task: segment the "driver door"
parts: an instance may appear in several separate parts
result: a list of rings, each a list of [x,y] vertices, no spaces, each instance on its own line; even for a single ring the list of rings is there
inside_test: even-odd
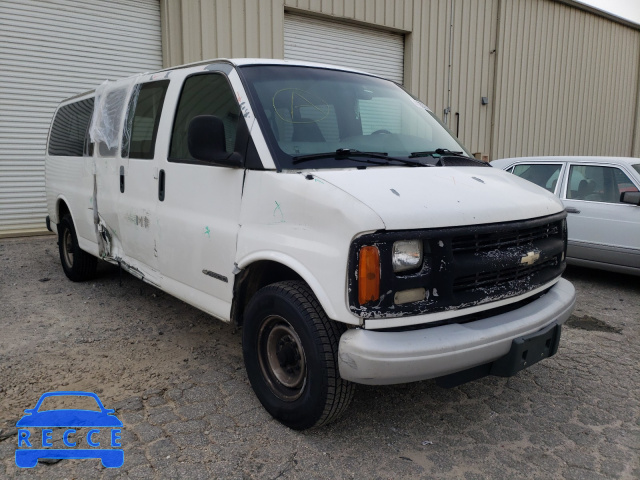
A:
[[[173,294],[217,317],[226,320],[230,318],[236,247],[244,173],[244,169],[219,166],[191,157],[188,146],[188,127],[193,118],[200,115],[214,115],[223,121],[225,132],[226,152],[244,151],[243,147],[235,144],[239,123],[244,121],[238,103],[224,72],[208,71],[186,77],[179,96],[174,120],[168,157],[160,162],[160,174],[164,185],[163,196],[158,204],[159,233],[158,238],[158,259],[164,287]]]

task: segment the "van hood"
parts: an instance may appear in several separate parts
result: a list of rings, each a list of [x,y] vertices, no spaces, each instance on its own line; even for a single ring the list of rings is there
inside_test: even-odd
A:
[[[530,182],[496,168],[470,167],[404,167],[382,167],[362,169],[328,170],[318,170],[313,173],[314,177],[331,184],[350,194],[375,211],[380,217],[388,230],[435,228],[504,222],[540,217],[557,213],[564,209],[562,203],[552,194]]]

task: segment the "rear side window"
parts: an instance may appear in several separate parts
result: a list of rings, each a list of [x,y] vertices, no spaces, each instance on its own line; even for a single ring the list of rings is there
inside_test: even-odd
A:
[[[128,157],[138,159],[150,159],[154,157],[156,137],[165,95],[169,84],[168,80],[146,83],[141,86],[137,95],[133,96],[130,102],[126,126],[123,136],[122,147],[122,157]]]
[[[54,156],[83,156],[86,137],[93,110],[94,101],[93,97],[63,106],[58,111],[55,117],[51,130],[48,148],[48,154]]]
[[[562,164],[519,164],[513,168],[512,173],[520,177],[530,181],[552,193],[555,192]]]
[[[171,161],[187,161],[200,163],[190,155],[188,150],[187,135],[190,121],[196,116],[203,115],[213,115],[219,117],[224,124],[225,134],[226,151],[230,153],[234,151],[235,142],[240,110],[234,95],[225,77],[220,74],[202,74],[191,76],[185,81],[177,109],[172,135],[169,159]]]

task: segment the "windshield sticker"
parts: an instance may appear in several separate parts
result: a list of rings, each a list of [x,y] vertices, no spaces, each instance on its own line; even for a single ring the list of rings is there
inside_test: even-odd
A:
[[[236,92],[236,98],[243,115],[244,119],[249,118],[251,114],[250,111],[246,102],[242,100],[242,95],[241,97],[240,93]]]
[[[326,101],[314,93],[295,88],[286,88],[276,92],[273,97],[273,108],[277,115],[284,121],[288,123],[316,123],[321,121],[329,115],[330,108]]]

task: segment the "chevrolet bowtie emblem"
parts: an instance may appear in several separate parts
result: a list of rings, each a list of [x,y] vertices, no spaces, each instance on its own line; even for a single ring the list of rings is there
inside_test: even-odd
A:
[[[532,265],[540,258],[540,254],[536,252],[530,251],[525,256],[521,257],[521,259],[520,263],[523,264],[528,265]]]

